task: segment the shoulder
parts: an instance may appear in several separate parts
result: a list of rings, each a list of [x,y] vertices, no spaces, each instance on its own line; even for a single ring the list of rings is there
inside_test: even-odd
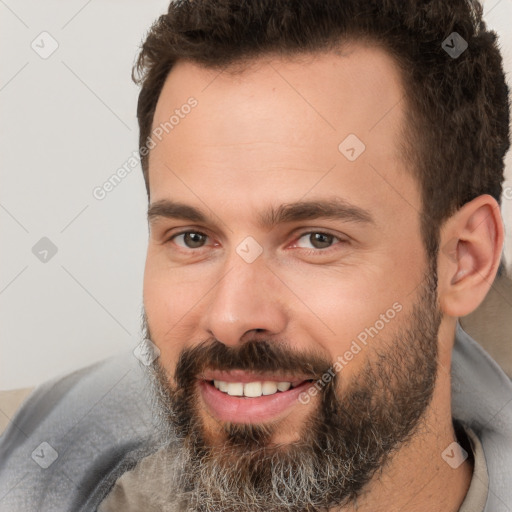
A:
[[[80,499],[83,503],[105,477],[130,453],[144,447],[150,435],[151,415],[146,394],[144,375],[139,362],[131,352],[126,352],[43,384],[35,389],[25,401],[0,438],[0,510],[78,510]]]
[[[489,481],[489,491],[486,511],[502,510],[503,504],[512,509],[512,382],[496,362],[458,324],[452,364],[452,408],[454,418],[471,428],[481,442],[487,466]]]

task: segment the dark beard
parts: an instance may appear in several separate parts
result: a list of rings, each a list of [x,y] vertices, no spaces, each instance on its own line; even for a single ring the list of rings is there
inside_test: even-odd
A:
[[[325,511],[354,502],[378,470],[384,468],[394,452],[406,443],[420,428],[423,416],[432,398],[437,374],[437,338],[441,315],[437,305],[435,266],[427,275],[420,288],[418,301],[398,332],[391,338],[384,338],[381,332],[362,352],[366,359],[361,371],[345,382],[343,369],[321,390],[319,402],[300,429],[298,441],[280,445],[272,444],[271,439],[278,424],[225,424],[223,431],[207,432],[198,411],[197,376],[206,367],[225,369],[237,368],[260,371],[287,370],[322,376],[333,364],[312,353],[299,354],[282,343],[252,340],[237,347],[229,347],[214,339],[181,352],[175,373],[175,388],[158,359],[148,368],[161,428],[163,451],[167,452],[169,463],[166,476],[167,506],[163,510],[242,512],[302,512]],[[170,502],[181,504],[167,509]]]

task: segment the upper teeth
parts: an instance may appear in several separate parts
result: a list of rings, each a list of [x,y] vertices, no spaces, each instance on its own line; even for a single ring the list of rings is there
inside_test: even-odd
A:
[[[287,391],[291,386],[291,382],[276,382],[272,381],[256,382],[243,383],[219,381],[218,379],[213,381],[215,387],[221,391],[233,396],[258,397],[264,395],[269,395],[274,394],[278,391]]]

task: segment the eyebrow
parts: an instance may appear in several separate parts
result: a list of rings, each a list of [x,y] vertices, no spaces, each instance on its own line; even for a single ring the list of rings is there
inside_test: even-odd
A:
[[[258,219],[259,226],[263,229],[270,229],[278,224],[323,218],[367,224],[376,224],[369,211],[338,198],[324,200],[300,201],[281,205],[277,208],[271,207],[260,215]],[[164,199],[151,204],[148,209],[148,222],[152,223],[159,218],[169,218],[201,223],[209,223],[209,216],[200,209],[180,202]]]

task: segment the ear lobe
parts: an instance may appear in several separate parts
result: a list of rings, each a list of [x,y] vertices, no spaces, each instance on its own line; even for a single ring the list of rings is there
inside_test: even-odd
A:
[[[488,195],[481,195],[465,205],[449,220],[443,233],[443,239],[451,241],[444,246],[451,249],[441,251],[439,261],[440,269],[439,276],[443,278],[444,282],[439,281],[439,297],[441,307],[445,314],[456,317],[464,316],[474,311],[483,300],[488,292],[494,280],[499,266],[504,239],[503,224],[498,204],[495,199]]]

